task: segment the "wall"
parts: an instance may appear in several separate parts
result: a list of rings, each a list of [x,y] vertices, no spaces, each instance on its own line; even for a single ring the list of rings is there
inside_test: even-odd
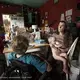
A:
[[[0,25],[4,24],[3,23],[2,16],[2,14],[11,14],[22,13],[22,6],[18,5],[6,4],[4,4],[0,3]],[[39,20],[41,19],[38,19],[39,17],[38,18],[39,14],[38,16],[39,12],[38,14],[39,10],[38,12],[37,8],[33,8],[26,5],[23,7],[23,15],[25,20],[26,18],[29,22],[28,18],[29,17],[24,15],[26,14],[30,11],[33,10],[31,11],[35,13],[37,10],[37,16],[35,16],[36,23],[39,24],[40,23]],[[26,26],[31,26],[31,24],[28,25],[28,24],[28,23],[24,25]],[[25,21],[26,23],[26,20]]]
[[[55,4],[54,5],[53,0],[49,0],[46,4],[39,8],[42,18],[43,16],[45,20],[45,12],[48,12],[48,19],[50,27],[57,28],[58,22],[60,21],[60,17],[63,12],[64,14],[66,10],[73,9],[72,18],[73,22],[74,20],[75,22],[76,10],[77,5],[76,7],[77,3],[76,5],[77,1],[78,0],[59,0],[59,2]],[[53,25],[50,25],[51,24]]]
[[[18,5],[12,5],[4,4],[0,4],[0,25],[4,24],[3,23],[2,18],[2,14],[15,14],[21,12],[22,8],[21,10],[22,7]]]
[[[80,10],[77,10],[76,15],[79,16],[80,16]],[[77,0],[77,3],[80,3],[80,0]]]

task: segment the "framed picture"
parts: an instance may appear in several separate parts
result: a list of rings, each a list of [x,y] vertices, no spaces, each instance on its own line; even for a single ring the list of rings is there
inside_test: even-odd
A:
[[[59,0],[53,0],[55,5],[57,3],[58,3]]]

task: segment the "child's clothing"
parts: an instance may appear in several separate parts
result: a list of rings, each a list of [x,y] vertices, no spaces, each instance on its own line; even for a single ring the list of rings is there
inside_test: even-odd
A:
[[[29,54],[26,54],[18,58],[16,58],[16,53],[15,52],[9,53],[8,58],[9,62],[11,62],[9,61],[13,59],[21,61],[24,63],[30,64],[34,66],[35,68],[36,66],[36,68],[39,72],[44,73],[46,70],[47,72],[47,66],[46,62],[45,62],[42,60],[37,56]]]

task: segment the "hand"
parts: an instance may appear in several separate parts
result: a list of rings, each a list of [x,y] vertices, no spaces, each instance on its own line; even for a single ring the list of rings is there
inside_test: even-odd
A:
[[[49,73],[52,69],[52,66],[45,60],[45,61],[47,64],[47,70]]]
[[[63,52],[67,52],[68,50],[68,48],[63,49],[61,48],[59,49]]]
[[[49,73],[52,69],[52,67],[49,63],[47,66],[47,70]]]

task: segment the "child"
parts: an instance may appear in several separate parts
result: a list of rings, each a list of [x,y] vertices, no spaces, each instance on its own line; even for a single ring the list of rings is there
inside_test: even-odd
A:
[[[34,66],[39,72],[44,73],[46,71],[50,72],[52,68],[49,63],[44,60],[41,60],[38,56],[30,55],[32,54],[27,54],[25,53],[29,45],[28,42],[27,38],[23,37],[25,36],[19,35],[15,37],[14,38],[12,42],[12,47],[14,52],[10,53],[9,52],[8,59],[9,61],[13,59],[15,59],[23,62],[24,63],[30,64]]]

